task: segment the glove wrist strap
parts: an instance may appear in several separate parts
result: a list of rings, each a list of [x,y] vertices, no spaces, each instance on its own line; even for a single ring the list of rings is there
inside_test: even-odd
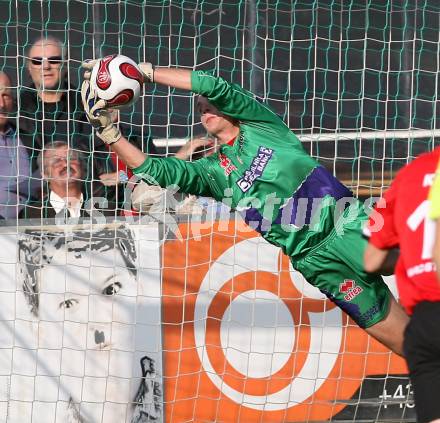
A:
[[[121,139],[122,135],[120,131],[117,127],[112,124],[100,130],[97,130],[97,135],[105,144],[110,145],[114,144],[115,143]]]
[[[154,83],[154,66],[149,62],[145,62],[140,64],[140,67],[143,73],[145,82]]]

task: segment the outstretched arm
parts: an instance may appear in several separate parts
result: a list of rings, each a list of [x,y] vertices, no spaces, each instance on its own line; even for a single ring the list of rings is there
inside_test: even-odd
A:
[[[192,91],[207,98],[211,104],[227,115],[241,121],[255,121],[260,123],[265,122],[278,125],[282,122],[280,118],[264,104],[257,101],[252,94],[241,87],[226,80],[208,73],[197,73],[187,69],[177,68],[154,68],[151,63],[140,63],[139,67],[143,73],[145,82],[152,82],[171,87]],[[287,132],[289,128],[284,125]]]
[[[134,168],[138,167],[145,162],[148,156],[135,146],[128,141],[124,136],[121,136],[118,141],[118,142],[111,144],[111,148],[126,165],[130,168]]]
[[[154,70],[153,82],[159,84],[175,88],[187,90],[192,90],[191,79],[191,73],[193,72],[187,69],[171,68],[161,68],[159,67]],[[139,65],[142,71],[144,64]]]
[[[114,124],[106,108],[105,102],[97,99],[89,82],[90,72],[94,65],[95,61],[83,63],[83,65],[86,69],[85,78],[82,88],[82,97],[84,108],[90,122],[97,130],[96,135],[110,147],[129,168],[136,168],[143,164],[148,156],[128,141]],[[191,90],[191,70],[175,68],[158,68],[154,69],[150,63],[141,63],[139,67],[143,73],[146,82],[151,82],[175,88],[187,90]]]
[[[106,109],[106,105],[104,101],[96,98],[89,81],[92,68],[96,61],[82,63],[86,70],[84,77],[85,78],[81,90],[82,100],[85,111],[90,122],[97,130],[96,134],[100,138],[124,161],[128,167],[135,168],[144,162],[147,157],[144,153],[129,143],[127,139],[123,137],[118,128],[114,125],[110,115]],[[150,63],[141,63],[139,66],[143,73],[145,81],[149,81],[176,88],[191,90],[191,71],[186,69],[166,68],[162,68],[154,69]]]
[[[96,130],[96,135],[114,151],[127,166],[133,169],[135,174],[149,183],[167,188],[172,187],[186,193],[209,196],[214,196],[206,174],[209,163],[204,158],[196,162],[187,162],[174,157],[166,158],[152,158],[147,161],[147,155],[128,141],[121,133],[119,129],[113,122],[105,101],[97,96],[89,81],[91,68],[93,67],[93,61],[82,64],[86,69],[81,90],[83,106],[89,121]],[[144,80],[152,82],[155,78],[157,83],[181,89],[191,89],[192,72],[184,69],[178,69],[158,68],[156,76],[151,64],[145,63],[141,65],[147,68],[147,73],[143,68]]]

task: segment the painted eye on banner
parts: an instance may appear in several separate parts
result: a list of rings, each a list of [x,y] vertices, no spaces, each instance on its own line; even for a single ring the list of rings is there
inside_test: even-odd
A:
[[[79,301],[75,299],[68,299],[64,301],[63,301],[59,304],[59,308],[70,309],[74,307],[75,305],[79,304]]]
[[[120,282],[115,282],[113,283],[112,283],[103,289],[102,294],[106,295],[107,296],[113,296],[117,294],[121,288],[122,286]]]
[[[342,341],[342,313],[339,308],[332,306],[325,308],[325,296],[305,281],[303,277],[291,267],[288,260],[279,249],[256,237],[237,243],[227,250],[211,265],[200,286],[194,310],[194,333],[198,356],[206,374],[217,389],[236,403],[258,410],[275,411],[298,405],[314,394],[326,381],[337,361]]]

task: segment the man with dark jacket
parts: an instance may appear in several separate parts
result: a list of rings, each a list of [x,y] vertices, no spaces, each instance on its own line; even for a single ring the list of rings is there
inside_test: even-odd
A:
[[[71,87],[66,78],[67,72],[64,56],[63,45],[59,40],[53,37],[37,39],[31,46],[28,52],[27,69],[32,80],[32,86],[21,88],[19,103],[19,127],[29,135],[22,138],[27,148],[33,164],[33,171],[37,168],[37,156],[46,143],[59,139],[71,140],[71,147],[85,151],[90,151],[89,140],[91,140],[91,132],[84,113],[81,109],[81,102],[76,87]]]
[[[43,194],[40,200],[35,202],[28,202],[20,214],[21,218],[64,218],[99,217],[104,216],[115,217],[118,213],[117,205],[112,201],[104,197],[96,197],[90,192],[89,183],[84,180],[85,173],[83,155],[79,151],[71,149],[64,141],[56,141],[51,144],[47,144],[37,160],[42,179],[42,185],[40,190]]]

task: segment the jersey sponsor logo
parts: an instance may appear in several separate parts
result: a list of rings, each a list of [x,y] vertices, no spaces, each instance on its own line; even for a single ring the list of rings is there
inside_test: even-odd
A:
[[[225,176],[229,176],[232,172],[233,171],[237,169],[234,164],[232,164],[231,160],[225,155],[221,153],[219,155],[220,166],[223,168]]]
[[[365,323],[369,322],[371,318],[381,311],[382,308],[381,305],[382,304],[376,303],[366,311],[360,318],[361,322],[365,322]]]
[[[436,267],[434,263],[435,262],[429,261],[427,262],[418,264],[407,269],[407,276],[410,278],[419,275],[423,273],[429,273],[434,272],[436,271]]]
[[[249,169],[246,170],[241,178],[237,180],[237,184],[242,192],[247,192],[258,178],[260,178],[263,173],[265,168],[272,157],[273,153],[272,149],[260,146],[257,154],[253,159]]]
[[[344,294],[344,300],[349,302],[359,295],[363,290],[360,286],[356,285],[355,281],[350,279],[345,279],[343,283],[341,283],[339,287],[339,291]]]

